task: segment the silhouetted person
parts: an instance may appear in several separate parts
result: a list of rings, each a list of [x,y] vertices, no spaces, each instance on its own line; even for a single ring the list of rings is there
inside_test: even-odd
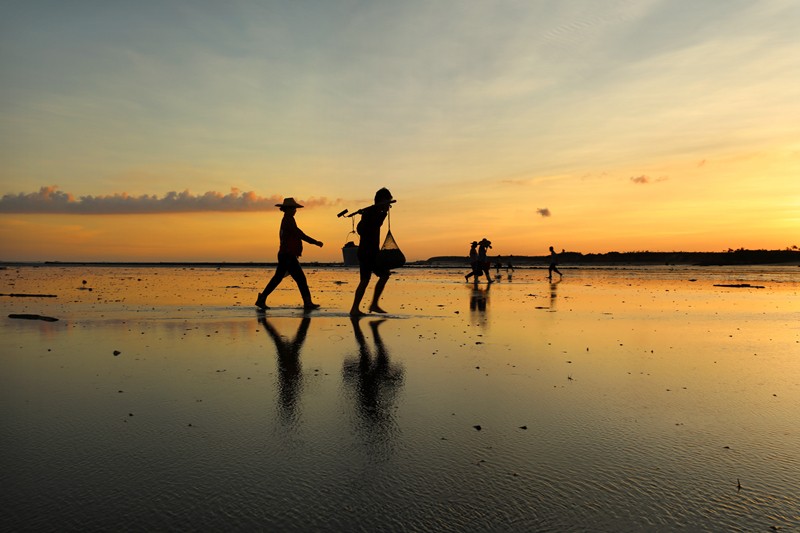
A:
[[[492,247],[491,243],[488,239],[484,238],[479,242],[478,255],[481,270],[485,275],[488,283],[492,283],[492,281],[489,270],[490,268],[490,263],[487,258],[487,249]]]
[[[481,274],[481,270],[480,265],[478,258],[478,250],[477,252],[478,243],[477,241],[473,241],[470,246],[469,257],[471,268],[471,272],[465,275],[465,279],[469,282],[470,277],[474,277],[474,281],[477,282]]]
[[[279,395],[279,405],[282,418],[292,421],[296,418],[296,409],[302,385],[302,370],[300,362],[300,351],[307,335],[311,319],[307,316],[303,317],[293,340],[289,341],[282,336],[267,319],[265,315],[261,315],[258,320],[273,340],[276,348]]]
[[[357,214],[361,214],[361,219],[357,226],[357,231],[361,237],[357,253],[360,267],[360,282],[356,289],[350,315],[355,316],[363,315],[359,308],[372,274],[376,274],[378,277],[369,311],[377,313],[386,313],[378,304],[379,300],[390,275],[390,271],[378,265],[378,257],[380,249],[380,229],[388,214],[391,204],[395,202],[389,190],[384,187],[376,192],[373,205],[358,211]]]
[[[266,302],[267,298],[281,282],[287,273],[295,280],[302,297],[305,310],[311,310],[320,307],[312,301],[306,278],[298,260],[302,253],[302,241],[321,247],[323,243],[308,236],[301,231],[294,220],[296,210],[303,207],[292,198],[288,197],[280,204],[276,204],[284,214],[279,230],[280,245],[278,253],[278,264],[275,274],[266,286],[263,292],[259,293],[255,305],[262,309],[268,309]]]
[[[557,254],[552,246],[549,247],[550,255],[550,263],[548,271],[548,277],[551,281],[553,272],[556,272],[560,278],[563,277],[562,273],[558,270],[557,265]]]

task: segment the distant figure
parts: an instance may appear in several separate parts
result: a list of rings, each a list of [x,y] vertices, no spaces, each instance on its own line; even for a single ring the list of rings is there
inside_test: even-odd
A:
[[[474,281],[477,282],[482,270],[479,263],[477,247],[478,247],[478,241],[473,241],[470,246],[469,257],[471,268],[471,272],[465,275],[465,279],[469,282],[470,277],[474,277]]]
[[[549,247],[550,255],[550,263],[548,271],[548,277],[552,282],[552,275],[554,271],[559,275],[560,279],[563,277],[562,273],[558,270],[557,265],[557,254],[552,246]]]
[[[284,214],[279,230],[280,245],[278,253],[278,264],[275,274],[266,286],[263,292],[259,293],[255,305],[263,310],[267,309],[266,300],[287,274],[291,275],[297,284],[303,300],[305,310],[311,310],[321,307],[312,301],[306,278],[298,259],[302,254],[302,240],[322,248],[323,243],[308,236],[299,229],[294,219],[296,210],[305,207],[298,203],[290,196],[280,204],[276,204]]]
[[[485,275],[488,283],[493,283],[490,275],[489,269],[491,265],[487,258],[487,249],[492,247],[491,243],[488,239],[484,238],[479,242],[478,256],[481,270]]]
[[[390,271],[378,265],[378,256],[380,248],[380,229],[388,214],[391,204],[395,202],[389,190],[384,187],[376,192],[373,205],[358,211],[362,218],[356,227],[360,237],[360,243],[358,249],[358,257],[360,268],[360,281],[355,292],[353,304],[350,311],[350,316],[361,316],[365,314],[359,308],[372,274],[375,273],[378,277],[369,311],[377,313],[386,313],[378,304],[381,295],[390,276]]]

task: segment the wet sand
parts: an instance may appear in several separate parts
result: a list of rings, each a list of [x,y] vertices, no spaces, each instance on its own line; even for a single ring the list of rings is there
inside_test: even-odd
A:
[[[800,282],[798,267],[564,269],[564,280],[549,284],[542,269],[516,270],[490,286],[465,284],[462,270],[400,269],[389,283],[382,304],[391,314],[352,321],[347,314],[357,282],[357,271],[305,266],[313,296],[323,309],[305,314],[293,281],[288,277],[270,299],[271,309],[261,314],[251,304],[273,272],[245,268],[25,267],[0,270],[0,293],[1,310],[0,363],[0,463],[4,474],[1,530],[265,530],[640,531],[645,530],[790,531],[800,527]],[[11,314],[50,317],[59,321],[7,318]]]

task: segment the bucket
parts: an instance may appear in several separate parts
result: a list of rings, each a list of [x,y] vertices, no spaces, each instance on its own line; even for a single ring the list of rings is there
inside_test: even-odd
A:
[[[349,241],[342,247],[343,261],[345,266],[359,266],[358,256],[357,258],[358,247],[353,241]]]

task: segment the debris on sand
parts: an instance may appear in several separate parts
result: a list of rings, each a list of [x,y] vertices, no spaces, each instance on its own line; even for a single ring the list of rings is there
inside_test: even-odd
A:
[[[60,320],[57,318],[40,315],[34,314],[9,314],[8,317],[14,319],[40,320],[50,322],[54,322]]]
[[[738,288],[749,288],[762,289],[766,287],[764,286],[752,285],[748,283],[743,283],[739,284],[714,284],[715,287]]]
[[[35,294],[13,293],[8,294],[0,294],[0,296],[13,297],[22,298],[26,297],[37,298],[56,298],[58,295],[50,294]]]

